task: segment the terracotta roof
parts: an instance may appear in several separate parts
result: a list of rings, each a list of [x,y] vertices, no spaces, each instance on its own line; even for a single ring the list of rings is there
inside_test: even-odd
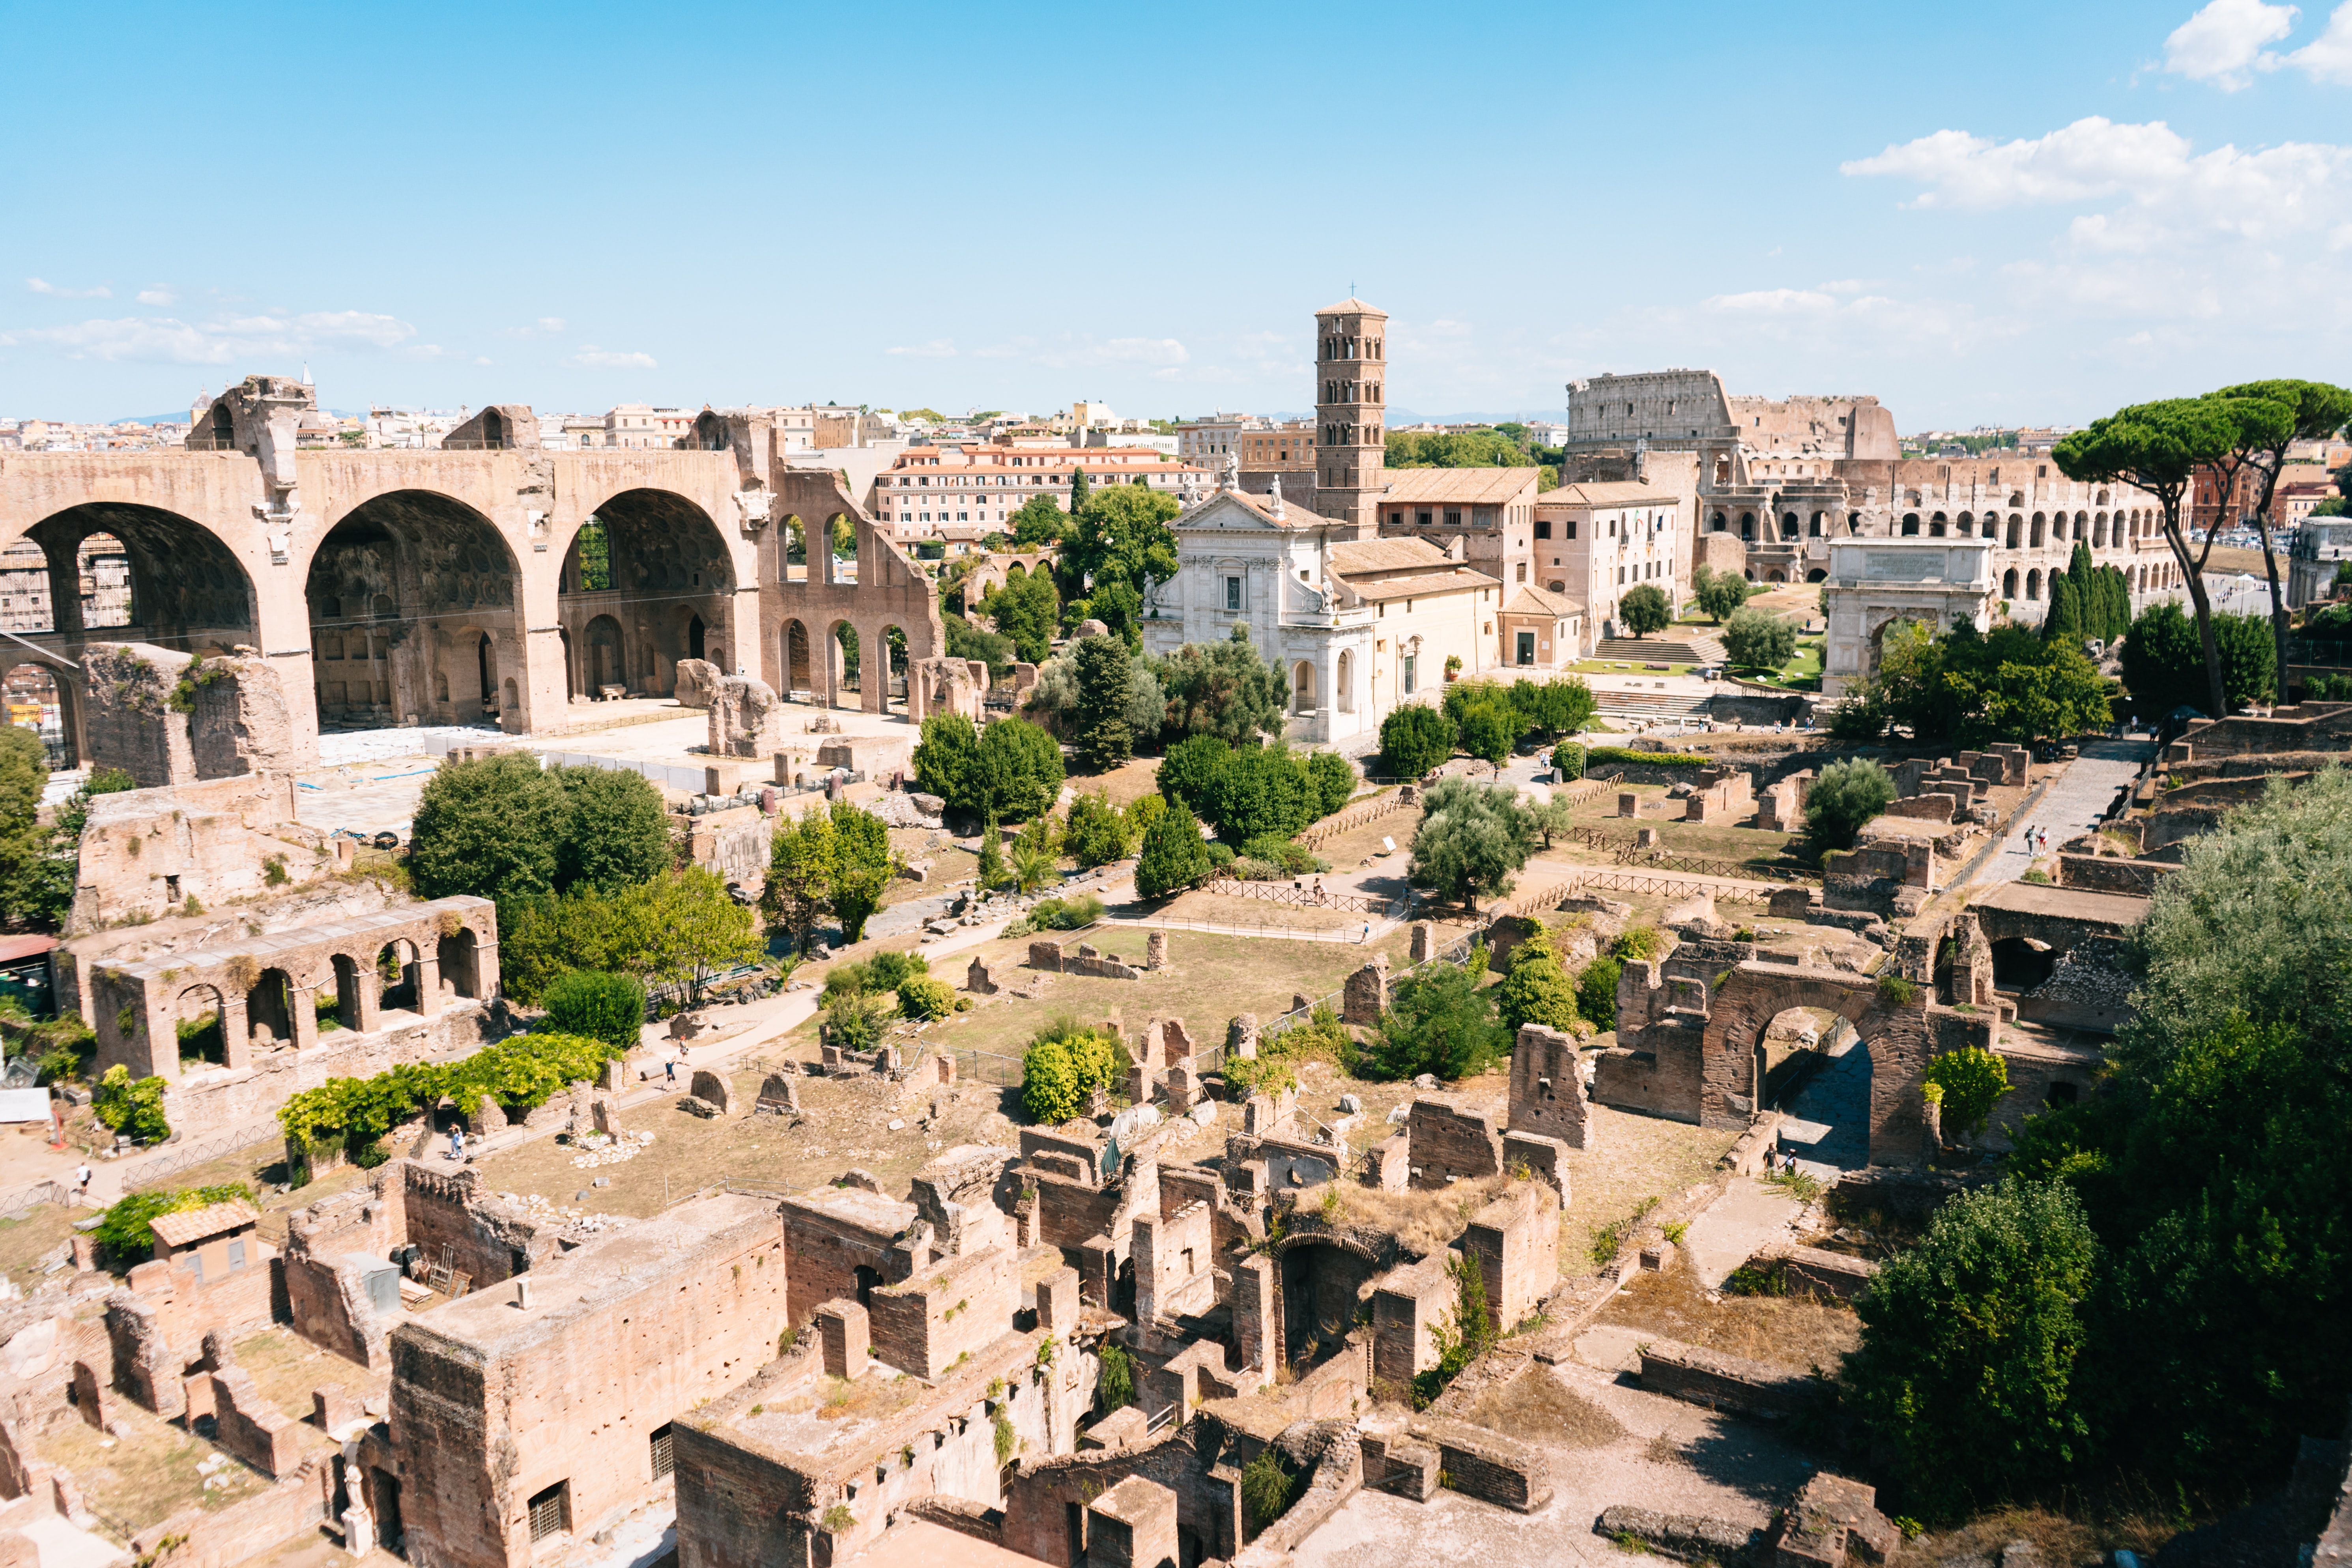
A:
[[[1316,311],[1317,315],[1368,313],[1385,316],[1386,312],[1357,298],[1352,296],[1335,304],[1324,307]]]
[[[1198,519],[1221,501],[1232,501],[1246,509],[1269,527],[1289,530],[1328,525],[1331,521],[1295,500],[1285,499],[1282,516],[1277,517],[1272,512],[1272,497],[1234,490],[1217,490],[1174,521],[1181,526],[1197,526]]]
[[[239,1199],[207,1206],[164,1215],[149,1221],[150,1227],[161,1241],[176,1248],[259,1221],[260,1215],[248,1203]]]
[[[45,935],[22,935],[0,939],[0,962],[8,962],[38,955],[54,950],[58,944],[57,937]]]
[[[1672,492],[1635,481],[1598,481],[1572,483],[1542,493],[1538,499],[1538,505],[1595,506],[1603,507],[1674,504],[1677,499]]]
[[[1388,490],[1376,498],[1376,503],[1383,507],[1423,502],[1442,502],[1464,505],[1496,505],[1515,500],[1524,491],[1533,492],[1541,471],[1533,466],[1522,468],[1444,468],[1381,469],[1381,477],[1388,484]]]
[[[1359,597],[1370,602],[1439,595],[1498,585],[1498,580],[1465,567],[1448,572],[1411,577],[1348,582],[1348,585]]]
[[[1530,585],[1522,587],[1506,606],[1504,612],[1507,615],[1542,616],[1557,618],[1583,615],[1585,607],[1581,603],[1565,595]]]
[[[1442,567],[1451,562],[1444,551],[1433,543],[1415,535],[1334,543],[1331,548],[1332,569],[1341,575],[1412,568]]]

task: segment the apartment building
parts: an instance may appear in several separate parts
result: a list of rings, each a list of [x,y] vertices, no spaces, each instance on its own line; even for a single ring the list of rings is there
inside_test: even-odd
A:
[[[1548,594],[1575,601],[1582,613],[1581,627],[1590,641],[1622,635],[1617,611],[1625,594],[1644,582],[1658,586],[1672,605],[1678,600],[1675,564],[1681,507],[1673,492],[1636,481],[1572,483],[1541,494],[1533,506],[1533,549],[1537,584]]]
[[[1075,475],[1082,468],[1093,486],[1140,482],[1184,500],[1208,485],[1209,474],[1147,448],[1072,448],[1063,442],[1032,438],[964,447],[926,447],[907,448],[874,482],[867,509],[900,542],[938,537],[943,524],[984,525],[990,531],[1003,527],[1033,495],[1046,495],[1066,510]]]

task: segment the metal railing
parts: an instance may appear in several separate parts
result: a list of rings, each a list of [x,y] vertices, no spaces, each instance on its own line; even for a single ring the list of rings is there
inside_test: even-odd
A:
[[[0,1193],[0,1219],[14,1219],[44,1205],[74,1206],[78,1201],[78,1195],[69,1184],[54,1179]]]
[[[192,1168],[243,1150],[283,1146],[283,1131],[274,1118],[268,1121],[249,1123],[200,1139],[169,1146],[140,1161],[136,1170],[126,1174],[121,1184],[125,1194],[146,1190]]]

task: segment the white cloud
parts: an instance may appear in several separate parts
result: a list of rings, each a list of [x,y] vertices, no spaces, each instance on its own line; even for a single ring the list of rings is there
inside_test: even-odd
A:
[[[337,349],[394,347],[415,335],[415,328],[391,316],[366,312],[342,311],[267,314],[216,318],[197,325],[168,318],[94,319],[61,327],[18,330],[0,336],[0,345],[46,345],[61,350],[70,357],[114,361],[220,365]]]
[[[1837,302],[1826,292],[1781,289],[1714,296],[1704,301],[1708,308],[1719,310],[1781,314],[1802,311],[1810,312],[1833,310]]]
[[[525,338],[558,334],[565,331],[566,321],[561,317],[541,317],[530,325],[501,329],[499,335],[510,338]]]
[[[2284,63],[2302,70],[2316,81],[2339,85],[2352,85],[2352,0],[2336,8],[2321,38],[2284,57]]]
[[[156,307],[167,307],[176,303],[177,297],[174,291],[167,288],[139,290],[135,297],[138,303]]]
[[[68,289],[54,285],[36,277],[25,279],[28,290],[34,293],[66,299],[109,299],[112,298],[110,288],[103,285],[83,289]]]
[[[2168,37],[2165,71],[2210,82],[2230,92],[2250,86],[2249,69],[2275,70],[2281,59],[2264,47],[2286,38],[2299,12],[2294,5],[2264,4],[2263,0],[2211,0]]]
[[[927,358],[941,358],[955,357],[957,351],[951,339],[935,339],[918,345],[890,347],[885,351],[887,354]]]
[[[656,369],[656,361],[647,353],[601,350],[593,345],[583,345],[572,357],[572,363],[586,367]]]

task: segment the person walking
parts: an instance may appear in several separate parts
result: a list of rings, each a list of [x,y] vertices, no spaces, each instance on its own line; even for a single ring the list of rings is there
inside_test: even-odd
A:
[[[678,1058],[673,1057],[665,1060],[665,1066],[667,1086],[675,1088]]]
[[[451,1128],[449,1156],[450,1160],[462,1162],[464,1154],[465,1138],[464,1127],[460,1125]]]
[[[1371,924],[1368,921],[1364,925],[1359,944],[1368,943],[1371,929]]]
[[[78,1195],[86,1198],[94,1175],[92,1169],[85,1160],[79,1165],[75,1174],[76,1192]]]

